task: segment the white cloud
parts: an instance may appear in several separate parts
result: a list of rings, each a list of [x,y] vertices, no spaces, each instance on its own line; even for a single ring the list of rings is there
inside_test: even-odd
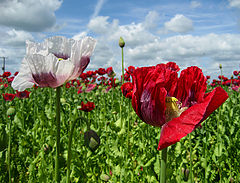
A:
[[[230,7],[236,8],[240,8],[240,0],[228,0],[229,2]]]
[[[107,16],[98,16],[96,17],[91,19],[88,25],[88,28],[95,33],[100,34],[106,34],[110,31],[114,29],[114,27],[117,27],[118,25],[118,21],[114,21],[111,23],[108,22],[109,17]]]
[[[95,7],[94,12],[92,16],[93,19],[95,17],[98,16],[99,13],[105,1],[106,0],[98,0],[98,1]]]
[[[193,28],[192,20],[188,18],[183,15],[179,14],[176,14],[178,15],[174,15],[176,16],[174,17],[169,21],[164,24],[164,28],[169,31],[171,31],[179,33],[185,33],[190,31],[194,29]]]
[[[190,3],[191,8],[196,8],[201,7],[201,3],[197,1],[191,1],[191,5]]]
[[[150,29],[155,29],[158,25],[159,18],[160,18],[158,13],[155,11],[150,11],[145,18],[145,22],[144,20],[143,24],[146,29],[152,30]]]
[[[6,31],[8,32],[1,34],[5,36],[3,37],[2,35],[0,38],[2,44],[6,46],[20,47],[22,47],[20,46],[25,47],[25,44],[26,40],[33,40],[33,36],[29,33],[24,31],[18,31],[14,29],[10,30]]]
[[[0,4],[0,10],[1,14],[0,19],[0,24],[5,26],[10,27],[17,29],[29,31],[34,32],[38,32],[46,30],[55,26],[56,20],[54,13],[61,5],[62,1],[60,0],[20,0],[22,1],[14,0],[9,0],[7,1],[1,1]]]
[[[231,73],[233,68],[240,59],[240,34],[208,34],[200,36],[194,36],[189,34],[160,37],[152,32],[152,28],[157,26],[153,20],[157,20],[159,17],[156,12],[149,12],[143,21],[138,23],[131,22],[133,23],[123,25],[119,25],[119,21],[116,19],[111,20],[110,17],[101,16],[91,19],[88,25],[90,32],[98,34],[97,39],[98,39],[97,46],[89,66],[90,69],[96,69],[100,67],[104,67],[113,66],[114,70],[120,73],[121,69],[121,51],[118,45],[118,41],[121,35],[126,43],[124,48],[125,64],[126,67],[130,65],[139,66],[147,66],[169,61],[173,61],[180,65],[182,69],[192,65],[196,65],[202,68],[207,74],[216,76],[218,69],[216,66],[220,63],[224,66],[225,62],[225,72]],[[191,20],[181,15],[176,15],[167,26],[167,31],[184,32],[193,29]],[[76,36],[79,36],[85,33],[82,33]]]

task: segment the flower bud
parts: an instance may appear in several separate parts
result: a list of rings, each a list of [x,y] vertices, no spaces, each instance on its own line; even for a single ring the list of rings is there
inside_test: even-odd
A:
[[[222,69],[222,64],[219,64],[219,68]]]
[[[94,152],[99,146],[100,144],[100,139],[96,132],[92,130],[90,130],[84,133],[84,138],[85,144],[90,150]]]
[[[125,45],[125,43],[122,37],[120,37],[119,41],[119,45],[122,49]]]
[[[117,79],[116,77],[115,84],[119,84],[120,82],[118,78]]]
[[[63,104],[66,104],[66,99],[64,98],[60,98],[60,102]]]
[[[109,176],[105,174],[101,174],[100,177],[100,179],[106,182],[111,178]]]
[[[7,116],[14,116],[16,112],[15,109],[16,108],[10,107],[7,111]]]

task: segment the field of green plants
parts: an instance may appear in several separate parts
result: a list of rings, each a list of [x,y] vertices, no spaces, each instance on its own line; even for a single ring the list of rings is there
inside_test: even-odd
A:
[[[65,182],[67,174],[67,154],[69,139],[72,135],[72,147],[70,173],[71,182],[114,182],[136,182],[149,183],[160,182],[160,163],[161,151],[156,150],[160,136],[160,129],[149,125],[141,121],[132,108],[131,99],[123,97],[120,87],[122,83],[117,80],[113,83],[113,77],[104,77],[95,72],[95,78],[83,75],[78,79],[68,83],[61,88],[60,111],[60,172],[61,182]],[[28,89],[30,93],[18,94],[11,87],[11,77],[2,75],[1,86],[0,150],[0,182],[9,182],[9,166],[11,170],[11,182],[53,182],[54,178],[56,142],[55,134],[56,128],[56,108],[55,103],[56,89],[35,87]],[[206,119],[201,126],[177,143],[168,147],[167,182],[189,182],[190,162],[190,151],[191,149],[192,170],[194,182],[240,182],[240,92],[231,88],[232,84],[226,84],[232,79],[221,82],[214,80],[208,87],[208,91],[212,90],[216,85],[221,85],[228,93],[229,97],[226,102]],[[91,129],[98,134],[93,144],[87,144],[87,134]],[[94,102],[91,109],[87,113],[81,103]],[[100,145],[95,148],[91,145],[98,144],[98,136],[100,140]],[[8,153],[9,142],[12,150]],[[15,97],[3,96],[7,93]],[[238,81],[237,77],[233,80]]]

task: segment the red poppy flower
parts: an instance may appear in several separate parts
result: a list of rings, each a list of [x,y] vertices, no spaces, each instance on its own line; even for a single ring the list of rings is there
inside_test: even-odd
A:
[[[85,105],[84,102],[81,102],[81,108],[78,109],[86,112],[89,112],[93,110],[95,107],[94,102],[90,102],[88,101]]]
[[[15,98],[15,94],[7,93],[3,94],[2,95],[5,101],[11,101]]]
[[[99,68],[96,72],[100,75],[102,75],[106,74],[106,70],[103,68]]]
[[[132,99],[133,84],[131,82],[127,82],[125,83],[121,86],[121,88],[122,92],[125,97],[128,98]]]
[[[71,85],[68,81],[65,85],[66,88],[70,88],[71,86]]]
[[[80,86],[78,92],[77,91],[78,94],[83,93],[83,86]]]
[[[114,76],[114,72],[112,67],[108,67],[106,70],[107,75],[110,77]]]
[[[240,72],[236,71],[233,71],[233,74],[236,76],[238,76]]]
[[[16,92],[16,97],[20,98],[21,99],[25,98],[29,98],[29,95],[31,93],[26,90],[21,92],[17,91],[16,90],[17,94]]]
[[[179,79],[177,74],[178,66],[174,63],[169,64],[160,64],[156,66],[139,68],[134,71],[133,76],[133,86],[132,105],[139,118],[150,125],[162,127],[158,150],[160,150],[178,142],[182,138],[193,131],[197,127],[215,110],[228,98],[227,93],[220,87],[215,88],[212,92],[204,94],[207,88],[206,77],[203,75],[202,70],[195,66],[189,67],[181,72]]]
[[[11,74],[11,72],[4,72],[2,76],[4,78],[6,78],[10,76]]]

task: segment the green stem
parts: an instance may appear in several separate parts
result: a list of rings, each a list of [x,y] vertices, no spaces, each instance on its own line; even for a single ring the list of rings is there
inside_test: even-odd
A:
[[[208,138],[207,129],[207,124],[205,121],[205,127],[206,137],[204,145],[204,149],[205,153],[204,152],[205,156],[205,161],[204,159],[205,163],[205,183],[209,182],[207,180],[207,166],[208,168],[207,163],[207,153],[208,155],[207,148],[207,139],[208,141],[207,136]]]
[[[191,138],[191,134],[190,132],[189,137],[190,151],[190,183],[194,182],[193,181],[193,177],[192,166],[192,145],[191,141],[192,143]]]
[[[122,84],[124,84],[124,56],[123,47],[121,48],[122,62]],[[122,108],[123,104],[123,93],[121,96],[120,110],[120,114],[121,126],[120,124],[122,130],[123,122]],[[120,173],[120,183],[122,183],[122,173]],[[121,168],[123,168],[123,163],[122,165],[123,161],[121,164]],[[120,153],[124,153],[123,151],[124,150],[120,150],[123,152]],[[123,158],[124,156],[124,154],[123,154]]]
[[[166,176],[167,162],[167,147],[162,150],[161,159],[161,166],[160,179],[160,183],[166,183]]]
[[[67,183],[70,183],[70,170],[71,160],[72,154],[71,154],[72,138],[74,129],[76,122],[76,120],[75,120],[70,124],[69,139],[68,144],[68,148],[67,163]]]
[[[8,165],[9,167],[8,166],[9,179],[9,183],[11,183],[11,129],[12,121],[10,118],[9,127],[9,134],[8,149]]]
[[[124,84],[124,56],[123,47],[121,48],[122,60],[122,84]]]
[[[131,104],[131,100],[129,100],[129,104],[128,108],[129,106],[128,111],[128,123],[127,136],[127,153],[129,153],[129,139],[130,125],[130,110]]]
[[[60,97],[61,89],[62,88],[58,87],[56,89],[56,149],[55,166],[55,181],[58,183],[60,183],[60,179],[59,164],[60,145]]]

